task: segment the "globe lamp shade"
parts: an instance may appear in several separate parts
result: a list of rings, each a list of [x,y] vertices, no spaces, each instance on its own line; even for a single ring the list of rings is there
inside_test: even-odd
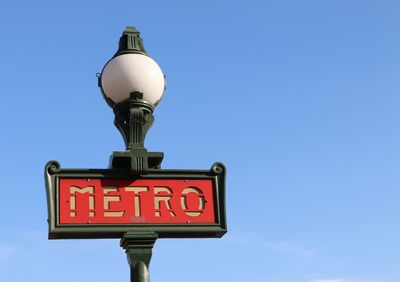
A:
[[[157,63],[147,55],[138,53],[125,53],[112,58],[103,68],[100,78],[100,85],[104,95],[114,103],[117,104],[125,100],[129,99],[132,92],[140,92],[144,94],[142,99],[154,106],[156,106],[162,97],[165,89],[165,79],[163,73]]]

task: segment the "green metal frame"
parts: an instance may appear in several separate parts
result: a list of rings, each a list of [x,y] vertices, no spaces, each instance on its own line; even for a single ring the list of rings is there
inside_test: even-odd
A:
[[[149,179],[153,178],[162,179],[212,179],[213,183],[215,212],[215,224],[145,224],[141,223],[123,224],[92,224],[88,225],[76,224],[61,224],[57,221],[59,209],[59,193],[59,178],[78,178],[87,179],[100,178],[131,179],[137,179],[127,170],[105,169],[62,169],[57,161],[49,161],[45,167],[45,176],[48,207],[49,239],[85,239],[108,238],[122,238],[125,233],[134,232],[153,232],[157,234],[159,238],[218,238],[223,236],[227,232],[225,208],[225,177],[226,171],[225,166],[221,163],[214,163],[210,170],[181,170],[149,169],[146,175],[141,175],[139,179]]]

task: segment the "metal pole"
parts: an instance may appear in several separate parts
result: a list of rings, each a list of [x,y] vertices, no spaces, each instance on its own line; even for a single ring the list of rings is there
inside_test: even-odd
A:
[[[131,282],[148,282],[150,281],[150,277],[148,267],[146,264],[141,261],[138,261],[134,267],[131,264]]]
[[[157,238],[157,234],[153,232],[128,232],[123,235],[120,245],[124,248],[127,255],[128,262],[130,266],[130,282],[150,282],[149,266],[152,254],[152,249]]]

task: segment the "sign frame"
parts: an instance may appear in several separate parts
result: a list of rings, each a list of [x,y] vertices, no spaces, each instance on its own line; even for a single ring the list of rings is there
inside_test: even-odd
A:
[[[45,177],[48,209],[49,239],[87,239],[110,238],[121,238],[126,232],[153,232],[157,233],[159,238],[220,238],[227,232],[225,202],[225,183],[226,167],[221,163],[214,163],[209,170],[189,170],[167,169],[149,169],[147,174],[139,177],[135,177],[127,170],[105,169],[67,169],[61,168],[60,164],[56,161],[51,161],[46,164],[44,173]],[[107,224],[61,224],[58,222],[59,216],[59,180],[64,178],[101,179],[127,179],[131,180],[140,179],[211,179],[213,184],[214,201],[215,219],[215,223],[175,223],[171,224],[139,223]]]

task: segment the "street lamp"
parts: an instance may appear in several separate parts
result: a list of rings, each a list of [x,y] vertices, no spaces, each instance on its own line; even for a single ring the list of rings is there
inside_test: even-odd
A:
[[[221,163],[214,163],[210,170],[163,170],[160,166],[164,154],[160,152],[148,152],[144,146],[145,137],[154,120],[153,113],[155,107],[161,99],[165,89],[165,79],[160,67],[147,55],[138,31],[134,28],[127,27],[120,38],[118,51],[106,64],[98,77],[98,84],[107,103],[113,109],[115,116],[114,123],[124,138],[126,150],[112,153],[109,169],[62,169],[59,163],[55,161],[48,162],[45,167],[46,190],[48,207],[49,239],[76,239],[121,238],[120,245],[126,252],[131,272],[131,282],[149,282],[149,266],[152,254],[152,250],[157,238],[220,238],[227,232],[225,213],[225,166]]]
[[[114,124],[121,133],[125,141],[126,151],[120,152],[114,152],[110,161],[110,167],[114,169],[128,169],[135,175],[145,174],[149,168],[159,168],[164,154],[160,152],[148,152],[144,146],[144,140],[147,132],[154,120],[153,113],[154,109],[162,98],[165,88],[165,78],[159,66],[153,59],[149,57],[144,48],[143,41],[140,36],[140,32],[133,27],[127,27],[120,38],[118,51],[115,54],[105,65],[102,71],[98,76],[98,82],[104,98],[109,106],[113,109],[115,116]]]
[[[106,63],[98,77],[98,84],[107,103],[113,109],[115,116],[114,124],[121,133],[125,142],[126,151],[114,152],[110,160],[110,168],[116,170],[129,170],[132,175],[136,177],[147,173],[149,168],[159,169],[163,156],[163,152],[148,152],[144,145],[144,140],[147,132],[154,120],[153,113],[154,109],[162,98],[165,88],[165,77],[157,63],[149,57],[144,48],[143,41],[140,36],[140,32],[133,27],[127,27],[120,38],[119,43],[119,48],[113,57]],[[149,282],[149,273],[148,269],[152,253],[153,246],[158,236],[154,232],[134,233],[127,232],[121,239],[121,246],[125,249],[131,269],[131,281],[140,282]]]

